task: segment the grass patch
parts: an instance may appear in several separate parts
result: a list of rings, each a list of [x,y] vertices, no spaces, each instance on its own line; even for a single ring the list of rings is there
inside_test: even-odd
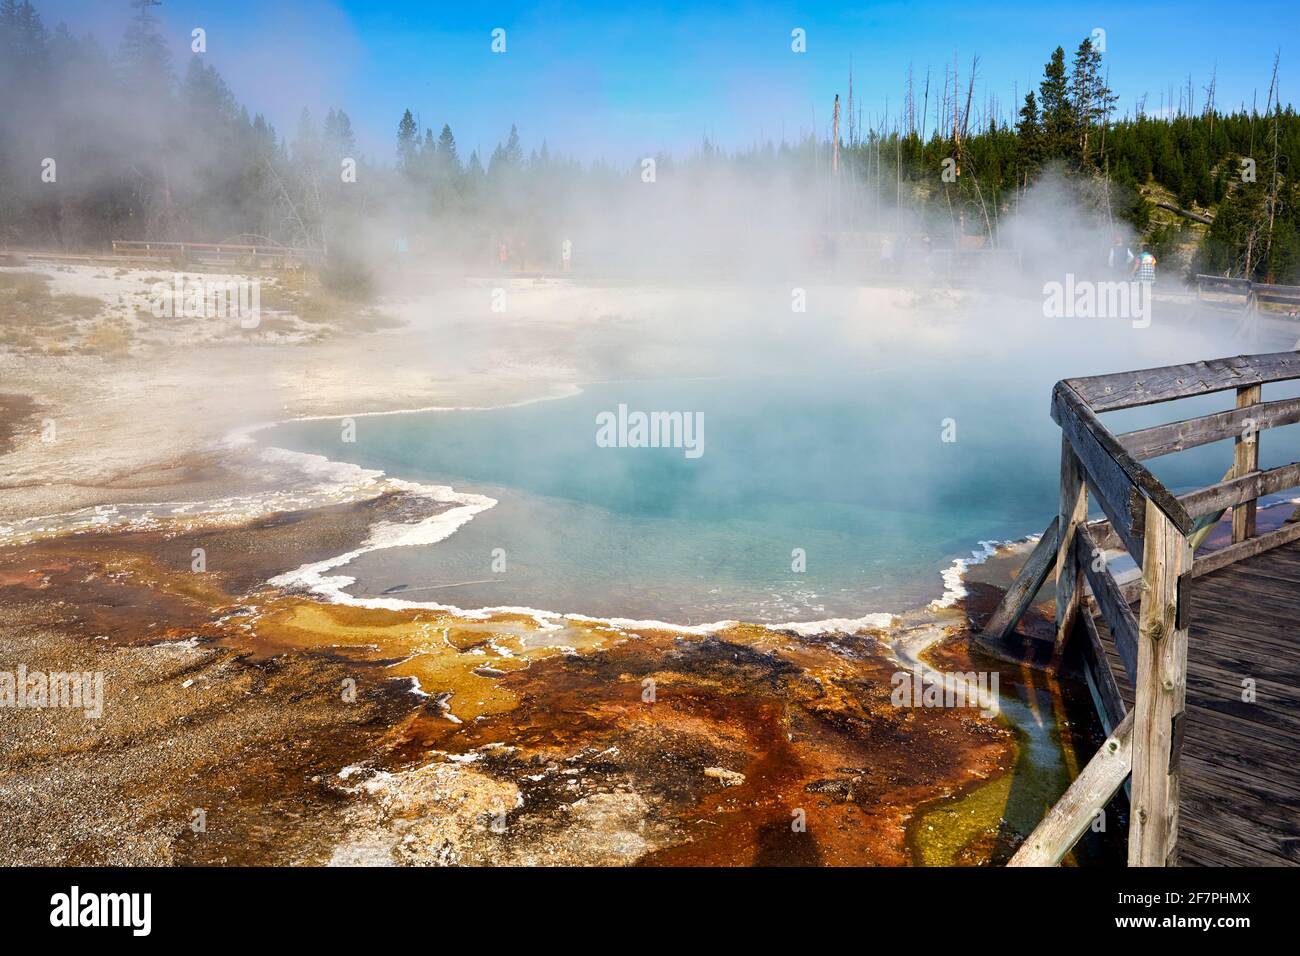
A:
[[[368,268],[358,259],[343,255],[332,255],[326,259],[319,273],[320,283],[328,293],[340,299],[361,303],[373,302],[375,291],[374,279]]]
[[[102,311],[103,303],[99,298],[76,295],[54,295],[49,290],[49,278],[43,274],[31,272],[0,272],[0,345],[26,351],[62,352],[77,331],[76,321],[92,319]]]
[[[361,286],[350,286],[342,294],[333,282],[327,283],[322,276],[300,272],[261,289],[261,303],[264,308],[291,313],[305,322],[326,327],[329,331],[371,332],[400,326],[402,322],[376,311],[368,302],[366,289]],[[264,317],[262,325],[267,325]]]
[[[105,321],[99,323],[84,336],[81,343],[81,350],[87,353],[109,357],[118,357],[126,355],[129,351],[132,339],[131,332],[118,321]]]

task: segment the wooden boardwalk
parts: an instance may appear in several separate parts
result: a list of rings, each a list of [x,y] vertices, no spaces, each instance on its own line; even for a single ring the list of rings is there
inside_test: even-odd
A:
[[[1057,620],[1052,663],[1079,662],[1108,738],[1017,852],[1011,865],[1056,865],[1106,807],[1127,801],[1129,865],[1300,865],[1300,519],[1259,534],[1256,508],[1261,497],[1300,488],[1300,462],[1261,471],[1258,448],[1264,430],[1300,424],[1300,399],[1263,400],[1263,385],[1300,379],[1300,352],[1282,352],[1062,381],[1054,390],[1052,414],[1063,431],[1060,510],[980,635],[981,642],[1004,653],[1019,647],[1011,632],[1047,577],[1055,573]],[[1140,462],[1202,445],[1230,441],[1230,460],[1222,482],[1175,496]],[[1099,413],[1222,391],[1236,392],[1234,409],[1117,435],[1100,422]],[[1231,541],[1208,552],[1201,544],[1230,511]],[[1111,571],[1114,555],[1127,553],[1139,567],[1141,577],[1123,581]],[[1088,521],[1090,495],[1106,517]]]
[[[1195,579],[1192,590],[1177,854],[1178,865],[1300,865],[1300,543],[1291,543]],[[1104,619],[1094,619],[1126,712],[1134,706],[1133,689]],[[1254,681],[1255,702],[1243,700],[1246,679]]]

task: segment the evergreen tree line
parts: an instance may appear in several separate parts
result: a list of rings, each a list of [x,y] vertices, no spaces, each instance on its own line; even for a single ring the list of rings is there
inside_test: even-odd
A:
[[[30,0],[0,0],[0,244],[25,247],[104,248],[112,238],[220,240],[247,233],[342,256],[377,243],[456,252],[477,263],[504,239],[547,250],[604,216],[654,220],[654,204],[630,206],[618,199],[643,182],[644,164],[579,163],[552,153],[546,143],[526,153],[515,127],[484,161],[475,150],[463,158],[449,125],[422,129],[410,109],[398,120],[393,158],[360,156],[348,114],[332,108],[319,123],[306,109],[289,137],[237,102],[219,73],[196,54],[179,77],[148,0],[130,0],[133,15],[116,51],[107,51],[91,36],[77,37],[63,24],[48,30]],[[1050,54],[1037,88],[1026,93],[1013,121],[993,110],[973,116],[970,90],[946,89],[932,129],[914,107],[910,76],[906,115],[887,128],[851,129],[846,143],[817,135],[723,152],[707,141],[685,159],[654,156],[658,180],[694,181],[683,200],[704,209],[726,183],[762,191],[777,181],[811,198],[805,221],[816,231],[924,229],[939,243],[999,242],[999,224],[1048,170],[1060,170],[1098,215],[1129,226],[1163,252],[1204,232],[1190,265],[1193,270],[1252,277],[1262,281],[1300,282],[1300,186],[1291,174],[1300,158],[1300,118],[1271,93],[1266,109],[1217,110],[1117,117],[1101,51],[1086,37],[1069,58],[1061,46]],[[1157,201],[1214,220],[1207,230],[1178,213],[1155,213]]]

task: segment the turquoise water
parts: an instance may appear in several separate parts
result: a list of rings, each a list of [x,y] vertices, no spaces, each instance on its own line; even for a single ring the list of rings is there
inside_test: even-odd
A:
[[[370,553],[349,566],[360,594],[371,595],[400,583],[416,587],[495,578],[491,584],[439,590],[430,599],[468,606],[503,604],[698,623],[722,619],[805,620],[897,609],[900,596],[933,598],[943,591],[936,568],[971,549],[981,537],[1022,534],[1050,511],[1050,456],[1036,454],[1033,482],[1000,482],[1001,460],[1024,450],[1020,437],[977,408],[995,399],[966,394],[969,424],[958,421],[957,443],[941,443],[941,423],[955,403],[945,388],[880,415],[898,382],[882,374],[852,386],[801,379],[679,382],[589,387],[580,396],[508,409],[358,418],[356,445],[340,444],[337,422],[294,423],[274,430],[269,442],[490,495],[501,502],[446,541],[430,548]],[[621,403],[641,410],[690,410],[704,413],[704,454],[694,460],[675,448],[600,448],[595,443],[596,415]],[[507,572],[494,576],[490,567],[493,548],[505,548]],[[793,572],[794,549],[804,549],[806,571]]]
[[[869,368],[837,369],[818,375],[759,375],[594,385],[574,397],[497,410],[417,413],[356,418],[356,443],[343,443],[335,420],[287,423],[262,436],[270,444],[382,469],[397,477],[443,483],[500,500],[443,543],[370,552],[341,570],[357,579],[350,591],[362,597],[391,593],[460,607],[513,606],[694,624],[731,618],[769,623],[818,620],[913,608],[943,594],[940,572],[987,540],[1012,539],[1042,530],[1057,509],[1060,433],[1047,414],[1052,382],[1077,370],[1049,358],[1036,367],[1011,369],[973,362],[959,346]],[[704,453],[693,460],[680,448],[601,448],[596,443],[597,415],[621,404],[633,410],[702,412]],[[1158,475],[1177,490],[1218,481],[1232,454],[1221,444],[1152,463]],[[1229,407],[1231,397],[1212,396],[1164,408],[1126,412],[1110,420],[1118,430]],[[1278,441],[1270,433],[1262,446],[1266,466],[1298,458],[1296,440]],[[505,573],[493,571],[494,549],[504,549]],[[794,549],[803,549],[807,570],[793,571]],[[943,441],[946,419],[953,419],[956,441]]]

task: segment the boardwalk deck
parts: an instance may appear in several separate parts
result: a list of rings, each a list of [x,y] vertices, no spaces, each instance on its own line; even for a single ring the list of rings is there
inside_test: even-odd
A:
[[[1063,429],[1061,499],[1054,560],[1041,546],[1005,596],[981,640],[1002,648],[1034,589],[1055,569],[1057,601],[1055,663],[1072,656],[1081,662],[1108,739],[1010,861],[1015,866],[1058,864],[1097,812],[1127,794],[1129,865],[1300,865],[1300,522],[1260,532],[1256,524],[1258,499],[1300,485],[1300,463],[1260,470],[1259,443],[1262,429],[1300,424],[1290,401],[1265,401],[1263,386],[1300,379],[1300,351],[1243,356],[1058,382],[1053,395],[1052,416]],[[1175,496],[1141,462],[1230,438],[1234,457],[1222,482]],[[1116,435],[1099,417],[1108,412],[1214,392],[1235,393],[1235,409]],[[1231,540],[1213,551],[1196,554],[1209,528],[1231,511]],[[1124,550],[1141,568],[1141,579],[1120,583],[1106,554]],[[1088,504],[1096,503],[1106,518],[1087,523]]]
[[[1195,579],[1192,588],[1177,859],[1180,865],[1300,865],[1300,542],[1294,542]],[[1127,709],[1134,707],[1134,692],[1104,620],[1095,618],[1109,666]],[[1246,680],[1254,680],[1255,702],[1243,701]]]

